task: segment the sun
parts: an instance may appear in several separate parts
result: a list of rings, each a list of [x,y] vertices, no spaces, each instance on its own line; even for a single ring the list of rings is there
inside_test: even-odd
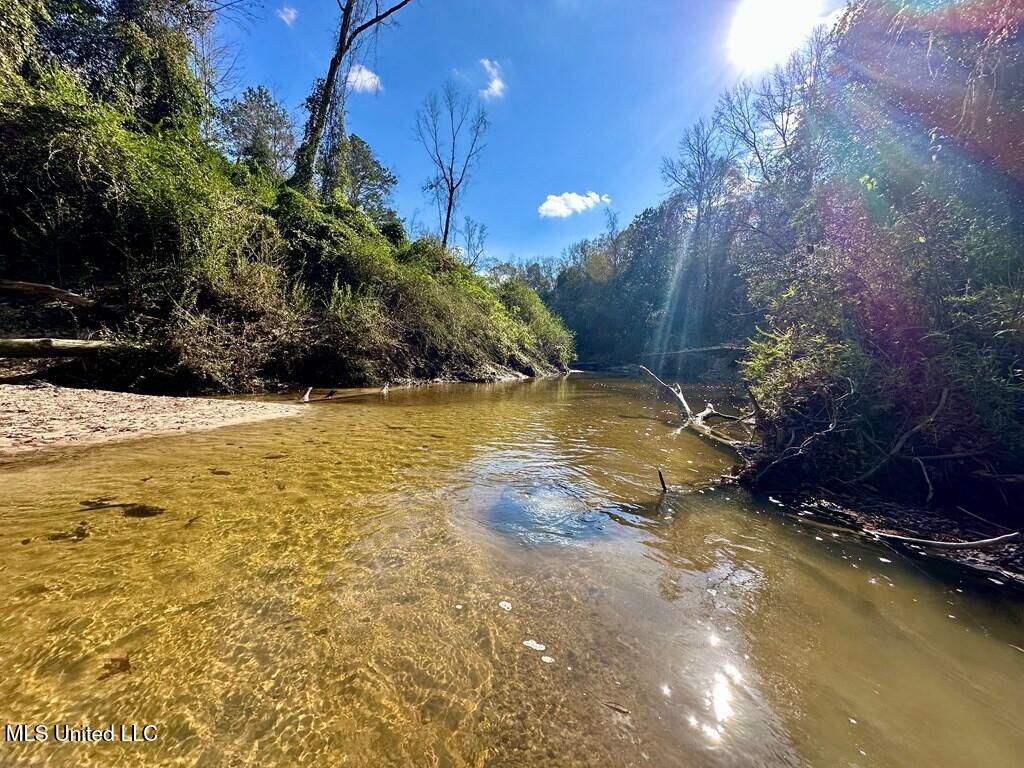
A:
[[[729,56],[733,64],[743,72],[756,72],[765,70],[783,62],[804,42],[816,26],[824,21],[824,0],[741,0],[734,15],[728,38]]]

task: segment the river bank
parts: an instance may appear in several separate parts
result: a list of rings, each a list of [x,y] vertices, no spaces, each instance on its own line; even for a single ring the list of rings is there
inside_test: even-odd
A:
[[[187,397],[154,396],[90,389],[74,389],[39,383],[28,385],[0,384],[0,459],[49,448],[92,445],[133,438],[175,434],[295,416],[305,411],[301,405]]]
[[[793,493],[768,496],[773,504],[795,512],[792,517],[803,524],[829,531],[821,535],[856,534],[889,547],[898,553],[922,560],[940,561],[1000,586],[1010,586],[1024,591],[1024,539],[974,548],[958,548],[942,547],[943,543],[955,545],[964,542],[977,542],[1005,536],[1014,530],[961,507],[956,509],[922,509],[867,496],[849,496],[820,490],[816,493]],[[900,537],[936,542],[938,546],[923,546],[907,541],[900,541]]]
[[[755,419],[739,413],[746,404],[738,390],[723,386],[715,387],[687,385],[685,394],[679,385],[669,386],[645,368],[641,368],[655,384],[655,393],[678,411],[684,425],[710,443],[729,449],[739,461],[713,484],[737,484],[788,511],[793,510],[799,522],[822,527],[834,534],[860,535],[917,557],[941,560],[970,571],[999,585],[1009,584],[1024,590],[1024,540],[1010,520],[991,519],[994,515],[972,512],[956,500],[925,507],[882,497],[854,486],[844,494],[826,481],[811,483],[798,476],[788,484],[764,484],[757,469],[759,456],[763,453],[763,441],[758,443]],[[686,401],[696,403],[707,402],[706,410],[699,414]],[[712,402],[723,404],[733,415],[717,410]],[[703,422],[715,418],[714,428]]]

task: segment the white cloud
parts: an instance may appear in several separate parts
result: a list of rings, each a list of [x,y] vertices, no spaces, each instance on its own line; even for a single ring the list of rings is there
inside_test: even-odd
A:
[[[567,192],[560,195],[548,195],[544,202],[537,209],[541,217],[549,217],[566,218],[576,213],[580,213],[601,204],[611,204],[611,198],[606,194],[601,195],[589,190],[585,195],[573,192]]]
[[[382,86],[380,77],[370,69],[360,64],[355,64],[348,72],[346,79],[348,86],[357,92],[376,92],[380,90]]]
[[[504,95],[506,84],[501,78],[500,65],[496,62],[485,58],[480,60],[480,63],[483,67],[488,77],[488,84],[487,88],[480,91],[480,95],[485,99],[501,98]]]
[[[277,15],[286,25],[291,26],[297,18],[298,12],[294,7],[288,6],[284,6],[276,10]]]

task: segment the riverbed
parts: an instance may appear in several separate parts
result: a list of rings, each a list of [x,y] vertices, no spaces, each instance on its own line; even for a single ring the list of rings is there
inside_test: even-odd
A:
[[[23,766],[384,766],[1018,766],[1024,753],[1024,602],[998,585],[934,570],[886,548],[800,524],[774,501],[702,484],[730,467],[733,457],[672,424],[672,416],[639,381],[577,376],[487,385],[443,385],[367,393],[339,393],[293,418],[51,453],[0,467],[0,717],[5,723],[157,726],[156,741],[131,743],[0,743],[0,764]],[[657,468],[676,489],[661,494]]]

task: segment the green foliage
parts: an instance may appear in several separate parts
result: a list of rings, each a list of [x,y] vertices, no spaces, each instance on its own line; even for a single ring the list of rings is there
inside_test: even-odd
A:
[[[759,405],[762,450],[748,475],[758,486],[810,484],[872,490],[919,502],[995,507],[1020,503],[1024,466],[1024,209],[1019,118],[1024,95],[1024,18],[1014,0],[964,0],[938,12],[880,0],[852,3],[836,33],[815,36],[789,62],[755,83],[741,83],[723,94],[714,115],[685,131],[676,154],[662,165],[672,197],[628,226],[573,245],[557,266],[500,267],[537,287],[578,336],[581,357],[633,363],[643,354],[752,337],[742,371]],[[668,376],[690,372],[665,361]]]
[[[363,212],[374,222],[379,224],[395,215],[389,204],[398,179],[391,170],[382,163],[365,141],[353,133],[339,140],[324,153],[321,172],[322,184],[321,197],[328,201],[338,199],[346,201],[348,205]]]
[[[730,253],[724,252],[713,266],[711,280],[704,280],[705,261],[701,249],[691,247],[692,232],[687,228],[680,199],[674,198],[644,211],[620,231],[612,217],[603,235],[572,244],[559,262],[537,262],[519,266],[503,264],[492,270],[498,275],[513,275],[539,293],[574,331],[582,359],[612,363],[635,363],[643,354],[731,340],[752,330],[743,283],[736,274]]]
[[[219,161],[207,149],[186,139],[163,138],[130,130],[123,114],[90,98],[73,77],[58,69],[45,72],[30,99],[0,102],[0,136],[7,151],[0,158],[0,224],[11,245],[4,249],[4,270],[18,269],[25,277],[78,283],[101,280],[121,272],[130,274],[155,262],[165,267],[152,292],[160,293],[163,280],[185,261],[195,258],[211,216],[209,212],[219,198],[234,198],[232,187],[216,170]]]
[[[48,17],[45,23],[37,24],[39,48],[36,59],[44,65],[56,64],[76,74],[92,96],[117,109],[139,130],[169,129],[196,132],[201,118],[211,110],[189,60],[194,53],[192,42],[208,17],[208,9],[202,0],[124,0],[114,3],[97,0],[47,0]]]
[[[47,19],[47,12],[44,0],[0,0],[0,93],[19,94],[27,87],[24,81],[24,69],[27,62],[36,50],[36,21]]]
[[[763,410],[764,451],[754,473],[761,484],[858,483],[908,500],[995,507],[1012,502],[1014,486],[1005,482],[1024,470],[1024,337],[1022,333],[1024,226],[1019,185],[1008,180],[1011,102],[1018,98],[1023,50],[1018,36],[1003,34],[1009,15],[979,15],[976,21],[990,25],[984,46],[973,36],[938,28],[927,14],[895,24],[894,11],[882,2],[861,3],[833,44],[816,93],[803,96],[807,119],[792,149],[795,156],[815,149],[814,183],[800,197],[775,195],[807,242],[770,261],[750,259],[744,267],[752,299],[764,308],[766,325],[744,369]],[[977,79],[988,60],[1005,68],[998,84]],[[946,135],[941,127],[959,109],[960,128]],[[987,101],[976,98],[977,89],[986,89]]]
[[[105,315],[101,333],[129,342],[115,362],[92,369],[101,383],[147,390],[257,391],[277,383],[367,384],[410,377],[487,378],[513,370],[544,372],[565,366],[571,354],[571,339],[557,337],[558,325],[530,295],[520,295],[513,310],[505,307],[494,288],[434,241],[408,242],[401,220],[384,203],[393,180],[360,140],[361,161],[369,169],[355,207],[342,196],[322,204],[281,182],[284,148],[273,137],[286,130],[285,117],[264,89],[251,89],[222,112],[223,136],[231,161],[201,139],[196,126],[206,107],[188,106],[191,90],[178,77],[188,51],[172,44],[187,28],[176,15],[188,2],[146,0],[114,9],[92,4],[54,3],[56,18],[39,33],[43,17],[31,3],[17,6],[16,39],[4,42],[1,77],[18,85],[0,93],[0,275],[50,283],[91,294],[118,311]],[[112,59],[82,64],[91,49],[110,42]],[[140,87],[130,95],[123,90],[126,82]],[[43,38],[43,47],[34,44],[33,30]]]
[[[294,126],[285,108],[276,101],[266,87],[246,88],[241,97],[225,100],[218,111],[216,131],[220,145],[227,155],[237,162],[248,164],[281,180],[285,177],[290,167],[295,144]]]
[[[426,236],[419,238],[399,253],[399,258],[404,264],[417,265],[430,272],[440,272],[453,270],[460,266],[460,261],[435,238]]]
[[[507,279],[498,284],[498,293],[502,303],[512,316],[521,321],[530,333],[525,340],[527,348],[534,350],[541,359],[556,360],[564,367],[568,367],[573,353],[573,337],[563,322],[546,307],[536,292],[519,279]]]
[[[296,275],[325,297],[331,289],[335,276],[341,273],[352,284],[370,284],[387,280],[396,267],[391,244],[379,233],[362,213],[342,203],[336,203],[328,209],[321,206],[291,187],[281,186],[274,213],[286,242],[289,263]]]

